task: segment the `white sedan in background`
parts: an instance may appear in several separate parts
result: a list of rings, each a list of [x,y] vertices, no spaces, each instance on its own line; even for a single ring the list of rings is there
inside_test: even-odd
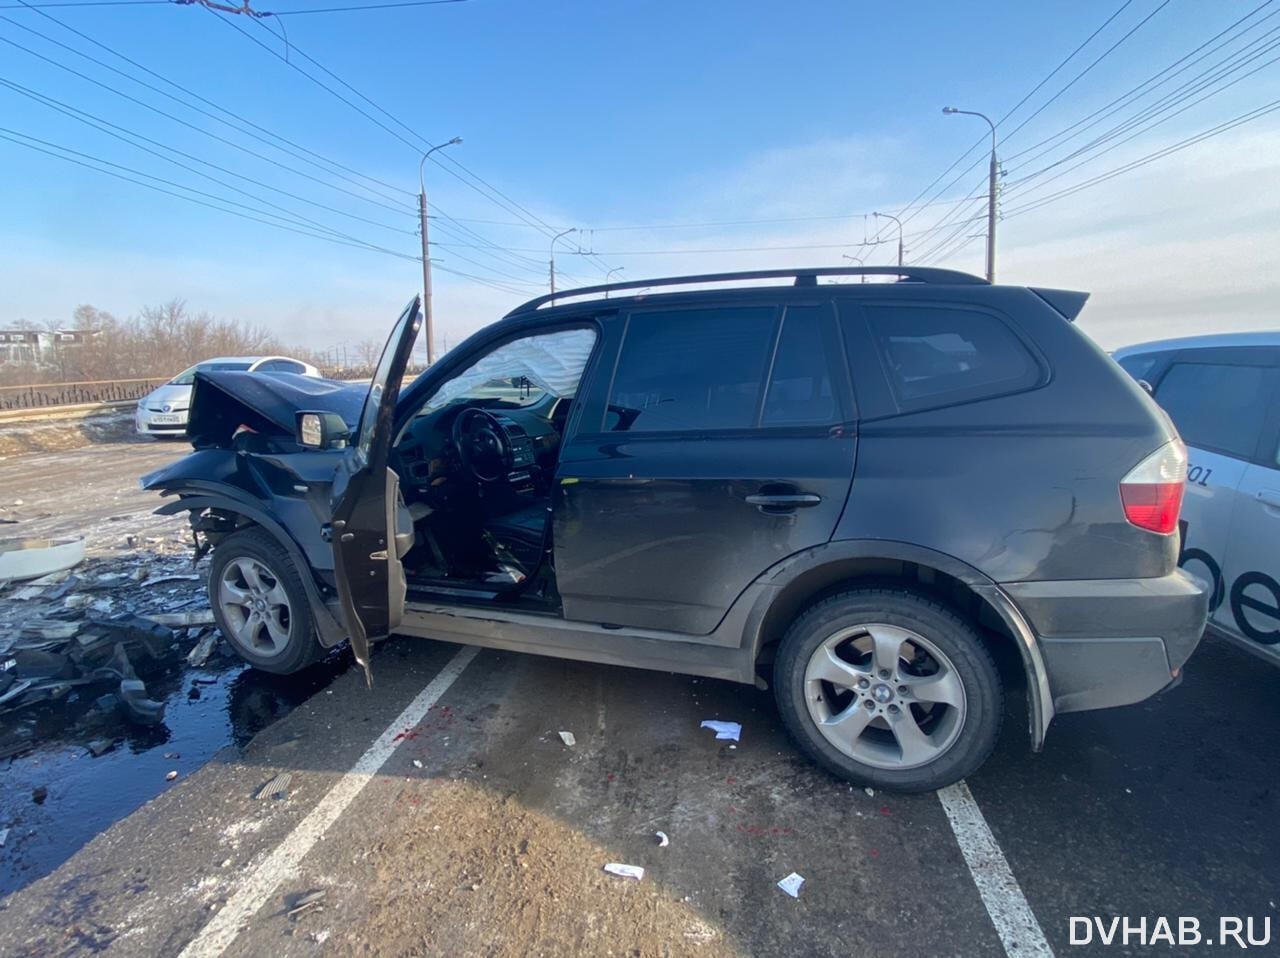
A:
[[[312,365],[298,360],[280,356],[261,357],[223,357],[206,360],[186,369],[172,380],[154,390],[139,401],[135,418],[136,429],[139,434],[160,437],[180,437],[185,436],[195,371],[235,370],[275,374],[284,373],[320,378],[320,371]]]

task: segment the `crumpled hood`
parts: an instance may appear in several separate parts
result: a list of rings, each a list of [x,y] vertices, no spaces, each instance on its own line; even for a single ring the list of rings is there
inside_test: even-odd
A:
[[[145,396],[139,403],[145,408],[154,408],[159,409],[167,403],[173,408],[169,411],[180,411],[188,407],[193,387],[186,385],[166,384],[157,388]]]
[[[237,428],[243,425],[269,436],[294,436],[296,413],[303,410],[337,413],[351,429],[355,429],[368,388],[368,383],[346,383],[293,374],[267,374],[242,371],[196,371],[187,434],[195,447],[228,446]]]

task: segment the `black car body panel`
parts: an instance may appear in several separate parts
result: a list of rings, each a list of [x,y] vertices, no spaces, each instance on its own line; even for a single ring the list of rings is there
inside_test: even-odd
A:
[[[1170,683],[1194,647],[1204,622],[1207,595],[1201,584],[1176,568],[1177,536],[1152,534],[1126,520],[1118,483],[1138,462],[1178,437],[1147,395],[1072,323],[1086,296],[1068,291],[994,286],[961,274],[905,268],[903,283],[815,285],[823,274],[896,272],[887,269],[791,271],[797,285],[649,293],[580,302],[533,301],[455,347],[396,396],[398,358],[368,401],[357,388],[246,387],[233,373],[199,378],[191,436],[208,447],[144,478],[144,486],[185,497],[164,508],[259,521],[303,557],[309,585],[357,638],[357,656],[367,662],[361,636],[386,634],[404,609],[399,631],[475,644],[752,682],[788,624],[807,605],[848,581],[907,581],[1004,636],[1026,671],[1034,746],[1038,747],[1055,712],[1135,702]],[[546,500],[482,485],[478,497],[424,501],[416,519],[397,500],[429,497],[440,481],[434,452],[397,473],[396,444],[423,431],[445,435],[451,407],[415,419],[442,386],[497,348],[534,335],[589,328],[596,337],[568,411],[549,436],[544,406],[505,415],[520,443],[528,437],[550,465],[511,472]],[[680,402],[655,408],[616,400],[659,388],[619,372],[631,335],[659,314],[673,331],[707,309],[745,309],[769,336],[758,389],[736,407],[746,418],[702,428],[635,428],[635,417],[678,414]],[[523,587],[534,596],[448,588],[429,578],[397,582],[397,567],[439,550],[414,530],[422,515],[526,501],[490,526],[495,530],[547,521],[545,561]],[[771,420],[771,390],[787,377],[784,347],[792,316],[820,341],[826,361],[822,410],[806,421]],[[295,415],[307,409],[337,412],[354,428],[361,417],[357,398],[366,406],[351,450],[304,450],[293,435]],[[982,357],[958,359],[959,341],[934,329],[941,318],[970,324],[995,358],[988,377]],[[232,434],[241,423],[261,432],[260,439],[237,448]],[[665,283],[645,280],[611,287],[616,292]],[[392,339],[387,355],[404,358],[405,342]]]

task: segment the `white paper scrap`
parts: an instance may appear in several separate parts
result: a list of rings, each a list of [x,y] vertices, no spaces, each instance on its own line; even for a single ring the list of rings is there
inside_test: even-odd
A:
[[[793,872],[777,883],[778,887],[792,898],[798,898],[801,889],[805,881],[805,879],[797,873]]]
[[[701,728],[709,728],[715,731],[717,740],[728,740],[736,742],[740,740],[741,727],[740,723],[711,720],[706,720],[701,723]]]
[[[573,733],[568,731],[560,731],[559,736],[565,745],[571,747],[576,744],[576,739]]]
[[[642,880],[644,873],[644,867],[618,863],[608,863],[603,866],[605,871],[616,876],[638,880]]]

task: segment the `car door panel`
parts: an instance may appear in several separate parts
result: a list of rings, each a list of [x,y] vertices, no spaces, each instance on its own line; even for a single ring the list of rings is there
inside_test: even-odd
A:
[[[1251,463],[1244,471],[1238,489],[1236,505],[1223,563],[1223,579],[1226,584],[1222,609],[1229,618],[1229,630],[1245,647],[1280,665],[1280,468]]]
[[[367,683],[372,684],[369,650],[369,641],[385,636],[401,622],[407,585],[401,559],[406,544],[399,532],[407,515],[399,491],[399,477],[387,465],[394,428],[394,413],[399,390],[420,325],[419,298],[413,298],[394,327],[372,379],[357,430],[340,463],[333,486],[332,535],[336,586],[343,619],[349,634],[354,657],[364,669]]]
[[[615,318],[605,336],[612,376],[597,376],[583,407],[581,430],[562,450],[553,503],[553,536],[557,584],[566,619],[703,636],[712,633],[736,598],[763,572],[786,556],[829,540],[844,508],[852,478],[857,439],[847,373],[830,303],[805,304],[729,317],[674,312],[644,330],[649,354],[627,354],[627,330],[637,315],[653,321],[661,309]],[[735,421],[745,428],[696,428],[700,415],[720,426]],[[664,432],[632,428],[647,417]],[[757,348],[762,348],[763,367],[752,371]]]
[[[580,449],[572,460],[562,459],[554,509],[557,581],[566,618],[701,635],[712,632],[734,600],[761,572],[788,555],[828,541],[843,509],[851,479],[856,440],[851,430],[834,436],[825,430],[818,436],[603,440],[589,456]]]

